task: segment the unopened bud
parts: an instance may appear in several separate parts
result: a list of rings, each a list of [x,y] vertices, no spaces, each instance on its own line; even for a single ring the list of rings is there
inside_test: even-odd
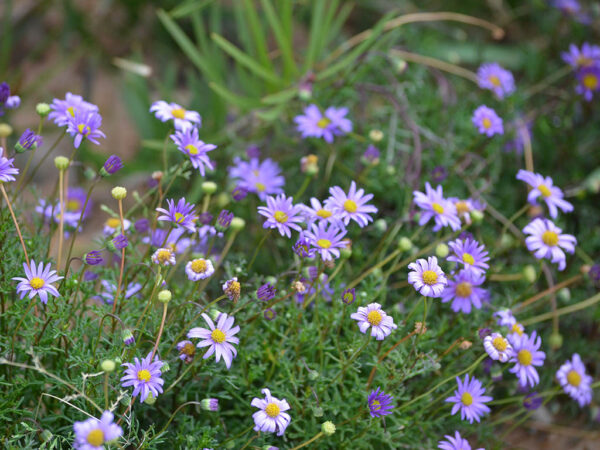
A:
[[[469,349],[472,345],[472,342],[467,340],[463,340],[459,345],[459,347],[461,350],[465,350]]]
[[[401,237],[398,242],[398,246],[401,250],[406,252],[410,250],[411,249],[413,245],[410,239],[406,237]]]
[[[105,372],[109,372],[109,373],[114,371],[116,366],[115,362],[113,360],[107,359],[108,360],[103,360],[101,363],[101,369]]]
[[[62,171],[62,170],[66,170],[69,166],[69,159],[63,156],[59,156],[55,157],[54,161],[56,168]]]
[[[441,243],[436,247],[435,252],[437,257],[440,258],[445,258],[447,257],[449,253],[449,249],[447,245],[443,243]]]
[[[4,138],[8,137],[12,134],[13,130],[13,128],[9,125],[5,123],[1,123],[0,126],[0,138]]]
[[[237,217],[234,217],[231,221],[230,228],[235,231],[241,231],[245,226],[245,220],[241,218]]]
[[[46,103],[38,103],[36,106],[36,112],[39,116],[43,118],[47,116],[49,114],[51,110],[50,106]]]
[[[334,434],[336,430],[336,429],[335,425],[330,421],[325,421],[327,422],[322,423],[321,430],[325,435],[329,436]]]
[[[149,405],[153,405],[156,403],[156,399],[151,392],[150,392],[147,397],[143,402]]]
[[[207,194],[214,194],[217,190],[217,184],[211,181],[207,181],[202,183],[201,187],[203,192]]]
[[[553,332],[550,336],[549,341],[550,347],[555,350],[556,350],[562,347],[563,342],[563,338],[561,334],[557,332]]]
[[[484,216],[484,213],[481,211],[477,210],[473,210],[469,213],[473,223],[479,223],[483,220]]]
[[[114,187],[111,191],[111,194],[115,200],[122,200],[126,197],[127,193],[127,192],[126,188],[118,186]]]
[[[524,278],[528,283],[532,283],[536,281],[537,276],[535,268],[531,265],[526,265],[523,269],[522,273]]]
[[[171,301],[172,297],[172,294],[170,290],[161,290],[158,294],[158,300],[163,303],[165,304]]]
[[[381,130],[377,129],[372,129],[369,133],[369,137],[372,141],[376,143],[379,142],[383,139],[384,135],[384,134]]]

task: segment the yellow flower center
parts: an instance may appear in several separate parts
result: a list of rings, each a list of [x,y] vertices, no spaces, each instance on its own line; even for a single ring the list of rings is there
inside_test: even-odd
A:
[[[343,206],[344,210],[349,213],[354,213],[357,211],[358,207],[358,206],[355,201],[351,200],[352,199],[348,199],[344,202]]]
[[[182,353],[188,356],[193,356],[195,353],[195,347],[193,344],[189,343],[186,343],[182,349]]]
[[[507,348],[507,340],[500,336],[496,336],[492,341],[492,344],[495,349],[501,352],[505,351]]]
[[[191,269],[196,273],[203,273],[206,271],[207,265],[206,261],[203,259],[197,259],[193,261],[192,260]]]
[[[83,124],[79,124],[77,128],[80,134],[87,136],[90,132],[91,131],[89,127],[87,125]]]
[[[544,197],[549,197],[551,196],[551,192],[549,188],[546,186],[542,184],[541,183],[538,187],[538,189]]]
[[[457,296],[462,298],[466,298],[470,296],[472,292],[472,287],[471,283],[467,282],[462,282],[456,285],[456,294]]]
[[[579,56],[576,60],[576,64],[581,67],[586,67],[592,64],[593,63],[592,59],[588,58],[584,56]]]
[[[116,218],[109,218],[106,222],[105,224],[109,227],[112,228],[116,228],[120,226],[120,219]]]
[[[163,249],[165,250],[160,250],[157,255],[157,259],[162,263],[165,263],[170,259],[171,255],[171,251],[167,249]]]
[[[331,217],[333,213],[330,211],[323,209],[321,209],[316,212],[316,214],[317,216],[324,219],[327,218]]]
[[[198,148],[194,145],[193,144],[189,144],[185,146],[185,148],[187,151],[189,155],[197,155],[199,152]]]
[[[381,409],[381,405],[379,401],[377,400],[373,400],[371,404],[371,409],[377,411]]]
[[[559,240],[557,233],[552,231],[545,231],[542,235],[542,241],[547,245],[551,247],[556,246],[558,243],[558,238]]]
[[[282,211],[277,211],[274,213],[274,217],[277,222],[282,223],[286,223],[288,220],[288,215]]]
[[[322,248],[326,249],[330,248],[332,244],[330,240],[326,239],[320,239],[317,241],[317,245]]]
[[[280,413],[280,408],[274,403],[268,403],[265,409],[265,412],[268,416],[272,418],[276,418]]]
[[[171,115],[172,114],[174,118],[180,119],[184,119],[185,118],[186,110],[182,108],[176,108],[171,111]]]
[[[482,120],[482,124],[485,129],[489,129],[490,128],[492,124],[491,120],[487,117],[486,117]]]
[[[435,212],[439,214],[443,214],[444,212],[444,208],[438,203],[434,203],[436,202],[432,203],[432,207]]]
[[[265,184],[258,182],[254,184],[256,185],[255,186],[257,190],[257,191],[262,192],[266,190],[266,188]]]
[[[36,290],[41,288],[45,285],[45,281],[42,279],[38,277],[35,277],[30,280],[30,285],[33,289],[37,289]]]
[[[66,205],[66,209],[69,211],[78,211],[81,207],[81,202],[78,200],[69,200]]]
[[[71,106],[67,108],[67,112],[73,117],[75,116],[75,108]]]
[[[514,325],[513,323],[512,329],[511,327],[512,332],[517,333],[520,337],[523,333],[523,329],[521,325],[517,323],[515,323]]]
[[[233,296],[239,296],[241,289],[241,285],[240,283],[236,281],[232,281],[228,286],[226,289],[226,293]]]
[[[463,253],[462,258],[463,262],[470,265],[473,265],[475,261],[473,256],[469,253],[465,253],[467,252]]]
[[[461,402],[466,406],[470,406],[472,403],[473,405],[473,398],[471,394],[467,392],[464,392],[461,397]]]
[[[577,371],[573,370],[571,370],[567,375],[567,379],[568,383],[575,387],[577,387],[580,385],[582,377],[581,376]]]
[[[437,282],[438,276],[436,272],[431,270],[427,270],[422,273],[422,279],[424,283],[431,286]]]
[[[151,377],[151,375],[149,371],[145,369],[138,371],[137,376],[138,380],[141,381],[146,382],[150,381]]]
[[[599,87],[600,81],[596,75],[592,74],[585,74],[583,78],[582,82],[585,87],[589,90],[595,90]]]
[[[501,86],[501,82],[499,78],[497,76],[493,75],[492,75],[488,77],[488,81],[494,86],[497,87]]]
[[[179,224],[180,224],[185,220],[185,216],[181,213],[180,212],[176,212],[174,216],[175,218],[175,222]]]
[[[226,340],[226,336],[224,332],[217,328],[216,329],[212,331],[211,336],[212,340],[216,343],[222,343]]]
[[[326,128],[331,122],[328,118],[324,117],[317,122],[317,126],[322,129]]]
[[[104,441],[104,434],[102,430],[100,429],[94,429],[88,433],[87,439],[86,439],[88,443],[92,446],[96,446],[97,447],[103,445]]]
[[[455,206],[458,214],[464,214],[469,212],[470,210],[469,206],[466,202],[462,201],[458,201],[460,202],[456,202]]]
[[[522,366],[527,366],[531,365],[532,359],[532,355],[530,351],[525,349],[518,351],[517,359]]]
[[[383,318],[382,314],[378,311],[376,310],[372,310],[374,311],[369,312],[367,316],[367,320],[372,326],[376,326],[380,324],[383,319]]]

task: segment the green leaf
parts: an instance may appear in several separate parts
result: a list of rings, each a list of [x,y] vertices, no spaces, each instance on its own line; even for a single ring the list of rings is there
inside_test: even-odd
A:
[[[282,113],[285,108],[285,104],[281,104],[273,108],[265,110],[256,111],[256,116],[260,118],[265,121],[270,122],[280,118]]]
[[[244,15],[248,22],[249,27],[254,43],[257,56],[261,64],[265,67],[272,68],[273,64],[268,55],[268,50],[265,38],[266,34],[261,25],[254,4],[252,0],[243,0],[243,4],[245,13]]]
[[[281,84],[280,80],[273,71],[266,68],[258,63],[248,55],[224,38],[216,33],[211,33],[212,40],[224,51],[228,54],[240,64],[247,68],[261,78],[275,84]]]
[[[214,82],[210,82],[209,87],[219,95],[232,104],[236,105],[243,109],[250,109],[259,106],[259,101],[248,97],[243,97],[229,90],[225,87],[221,85]]]
[[[297,68],[293,56],[293,52],[291,42],[292,36],[286,34],[270,1],[271,0],[261,0],[264,12],[269,23],[272,28],[282,56],[284,68],[284,73],[287,75],[291,75],[297,73]]]
[[[191,12],[199,11],[214,1],[215,0],[201,0],[203,1],[195,0],[189,0],[186,2],[184,2],[180,5],[172,9],[168,14],[173,18],[180,18],[188,16]]]
[[[278,104],[283,102],[287,102],[296,96],[298,92],[298,87],[292,87],[266,96],[261,99],[262,103],[267,104]]]

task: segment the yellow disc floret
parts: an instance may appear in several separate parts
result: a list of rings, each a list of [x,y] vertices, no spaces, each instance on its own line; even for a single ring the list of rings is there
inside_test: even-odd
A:
[[[268,403],[265,409],[265,413],[271,418],[276,418],[280,413],[280,409],[278,405],[274,403]]]
[[[470,296],[472,292],[472,287],[471,283],[467,282],[461,282],[456,285],[455,291],[457,296],[462,298],[466,298]]]
[[[472,403],[473,405],[473,398],[471,394],[467,392],[464,392],[461,397],[461,402],[466,406],[470,406]]]
[[[517,358],[519,362],[522,366],[527,366],[531,365],[533,357],[531,352],[529,350],[523,349],[518,352]]]
[[[434,203],[436,202],[432,203],[432,207],[435,212],[439,214],[443,214],[444,212],[444,208],[438,203]]]
[[[382,314],[378,311],[376,310],[372,310],[374,311],[369,312],[367,316],[367,320],[372,326],[376,326],[380,324],[383,319],[383,318]]]
[[[104,434],[102,430],[100,429],[93,429],[93,430],[89,432],[86,439],[91,446],[98,447],[104,444]]]
[[[431,286],[432,285],[436,283],[438,279],[438,276],[436,272],[431,270],[427,270],[422,273],[422,279],[424,283]]]
[[[171,115],[172,114],[174,118],[180,119],[184,119],[185,118],[186,110],[182,108],[176,108],[171,111]]]
[[[137,376],[138,380],[141,381],[146,382],[150,381],[151,377],[151,375],[149,371],[145,369],[138,371]]]
[[[343,206],[344,210],[349,213],[354,213],[357,211],[358,207],[358,206],[355,201],[351,200],[352,199],[348,199],[344,202]]]
[[[274,217],[277,222],[282,223],[286,223],[288,220],[288,216],[285,212],[281,211],[277,211],[274,213]]]
[[[211,336],[212,340],[216,343],[222,343],[226,340],[226,336],[224,332],[217,328],[216,329],[212,331]]]
[[[571,370],[567,375],[567,380],[569,384],[575,387],[577,387],[580,385],[582,378],[580,374],[576,371],[575,370]]]
[[[545,231],[542,235],[542,239],[543,243],[551,247],[556,246],[558,243],[559,238],[557,233],[552,231]]]
[[[191,268],[193,272],[198,273],[202,273],[206,272],[207,264],[206,260],[202,259],[197,259],[192,261]]]
[[[42,279],[38,277],[35,277],[30,280],[30,286],[34,289],[40,289],[45,285],[45,281]]]
[[[472,265],[475,263],[474,257],[469,253],[465,253],[467,252],[463,253],[462,258],[463,262],[467,264]]]
[[[507,340],[500,336],[496,336],[492,341],[492,344],[495,349],[501,352],[505,351],[507,348]]]
[[[326,239],[320,239],[317,241],[317,245],[322,248],[326,249],[330,248],[332,244],[330,240]]]

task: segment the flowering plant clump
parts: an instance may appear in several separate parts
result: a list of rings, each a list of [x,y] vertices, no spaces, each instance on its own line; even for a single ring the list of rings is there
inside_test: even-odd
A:
[[[400,2],[386,15],[386,2],[256,1],[235,2],[188,0],[154,10],[136,2],[111,2],[110,16],[103,9],[67,11],[63,28],[48,30],[49,38],[29,48],[39,35],[39,22],[51,28],[63,12],[42,21],[43,7],[3,20],[0,91],[0,418],[3,448],[288,449],[502,448],[522,446],[524,434],[567,449],[576,435],[584,448],[597,446],[600,371],[598,339],[600,307],[600,158],[595,145],[599,140],[600,57],[599,12],[576,1],[536,2],[535,8],[512,8],[508,2],[494,2],[494,15],[478,2],[445,1],[448,11],[414,11]],[[63,83],[50,82],[47,68],[57,56]],[[77,70],[65,70],[68,63],[82,59]],[[37,58],[44,58],[44,71],[34,69]],[[68,42],[77,42],[81,50],[72,53]]]

